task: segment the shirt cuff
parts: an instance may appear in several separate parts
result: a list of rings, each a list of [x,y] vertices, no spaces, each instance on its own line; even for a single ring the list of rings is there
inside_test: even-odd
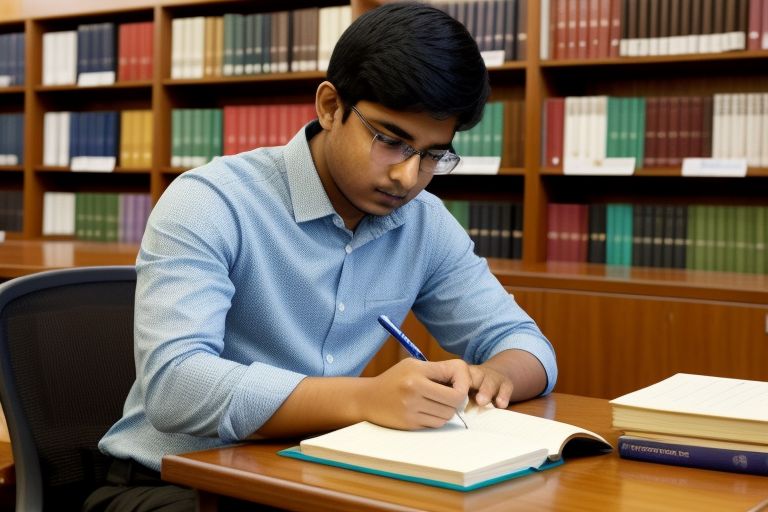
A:
[[[236,442],[245,439],[261,427],[277,410],[300,382],[307,376],[305,375],[261,363],[256,362],[251,364],[239,382],[231,399],[227,415],[220,424],[219,431],[220,438],[226,442]]]

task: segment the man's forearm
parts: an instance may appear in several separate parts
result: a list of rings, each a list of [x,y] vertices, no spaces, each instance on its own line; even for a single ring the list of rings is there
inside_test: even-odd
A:
[[[547,377],[545,369],[537,358],[527,351],[511,349],[501,352],[481,365],[489,367],[508,377],[513,382],[513,389],[510,401],[520,401],[539,396],[544,390],[547,383]]]

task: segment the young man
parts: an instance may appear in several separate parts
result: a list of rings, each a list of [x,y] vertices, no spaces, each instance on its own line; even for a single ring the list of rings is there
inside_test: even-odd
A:
[[[484,260],[474,255],[471,240],[438,199],[423,190],[435,174],[451,172],[458,160],[450,148],[454,133],[477,124],[489,92],[487,72],[475,43],[463,26],[435,8],[412,4],[388,4],[362,15],[344,34],[334,50],[326,80],[316,90],[317,119],[283,147],[267,148],[222,158],[180,176],[166,191],[151,215],[138,259],[135,329],[137,379],[127,399],[123,416],[102,439],[100,449],[115,458],[116,473],[156,476],[163,454],[200,450],[255,437],[297,436],[333,429],[364,420],[399,429],[440,427],[471,392],[478,403],[505,407],[511,402],[550,392],[557,378],[554,351],[537,327],[493,277]],[[445,348],[462,358],[439,363],[405,359],[376,378],[357,377],[388,336],[376,320],[383,313],[399,324],[411,309]],[[178,501],[180,489],[169,486],[137,491],[143,480],[126,477],[95,493],[90,503],[130,504],[148,493],[160,502]],[[156,497],[166,491],[173,498]]]

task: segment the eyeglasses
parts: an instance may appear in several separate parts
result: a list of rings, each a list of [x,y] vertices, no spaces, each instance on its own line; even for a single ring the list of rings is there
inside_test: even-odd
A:
[[[405,161],[414,155],[419,155],[420,161],[419,170],[426,173],[442,175],[447,174],[454,170],[460,161],[460,157],[448,149],[417,150],[403,141],[386,136],[375,129],[353,105],[351,109],[373,136],[370,153],[371,159],[374,163],[384,166],[396,165]]]

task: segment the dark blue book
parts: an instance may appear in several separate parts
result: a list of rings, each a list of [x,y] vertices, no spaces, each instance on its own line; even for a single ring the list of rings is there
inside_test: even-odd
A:
[[[90,58],[89,54],[90,50],[90,42],[88,39],[89,29],[90,25],[80,25],[77,29],[77,74],[86,73],[91,71],[90,66]]]
[[[623,435],[618,438],[618,448],[620,457],[634,460],[705,469],[768,476],[768,446],[752,445],[746,445],[744,450],[735,443],[720,442],[708,443],[713,445],[707,446]],[[702,442],[706,444],[706,440],[690,439],[690,443]]]
[[[119,112],[111,111],[105,113],[106,119],[106,132],[105,130],[106,137],[105,152],[104,156],[114,157],[118,157],[119,126]]]
[[[15,58],[15,54],[12,56],[11,39],[11,35],[4,34],[0,36],[0,77],[5,76],[11,76],[12,71],[11,68]],[[11,85],[14,83],[11,79]]]
[[[100,63],[98,71],[116,71],[116,46],[115,41],[116,33],[114,23],[101,23],[98,31],[101,44],[99,45],[100,49]]]
[[[25,82],[25,44],[24,33],[17,33],[15,35],[17,43],[16,46],[16,58],[17,66],[15,75],[16,77],[14,85],[23,85]]]
[[[69,155],[71,159],[80,155],[80,113],[76,112],[71,112],[70,115],[69,148]]]

